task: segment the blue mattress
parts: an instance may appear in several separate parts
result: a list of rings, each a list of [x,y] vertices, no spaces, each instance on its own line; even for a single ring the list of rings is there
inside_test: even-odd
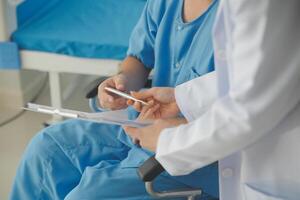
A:
[[[53,0],[45,4],[32,16],[22,24],[12,35],[12,40],[16,42],[21,49],[49,52],[79,57],[117,59],[123,59],[126,55],[130,35],[133,28],[140,16],[146,1],[147,0]],[[18,11],[22,12],[22,3]],[[24,2],[27,4],[30,0]],[[25,4],[24,6],[31,7]]]

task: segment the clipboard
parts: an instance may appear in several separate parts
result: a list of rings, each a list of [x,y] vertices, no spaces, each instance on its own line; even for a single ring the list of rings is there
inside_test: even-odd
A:
[[[25,110],[52,115],[56,115],[68,118],[81,119],[81,120],[92,121],[98,123],[103,123],[124,126],[129,126],[138,128],[141,127],[147,126],[152,124],[153,122],[149,121],[145,121],[141,122],[136,120],[132,120],[128,119],[127,112],[124,108],[124,110],[108,111],[96,113],[91,113],[73,110],[67,109],[60,109],[53,107],[42,105],[32,103],[28,103],[26,107],[22,108]]]

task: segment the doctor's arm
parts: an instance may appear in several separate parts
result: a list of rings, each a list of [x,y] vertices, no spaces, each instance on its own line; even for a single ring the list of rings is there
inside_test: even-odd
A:
[[[156,152],[156,158],[171,175],[183,175],[221,159],[252,144],[267,134],[286,118],[300,102],[300,43],[299,39],[300,29],[298,22],[300,15],[298,11],[300,4],[299,0],[290,0],[283,4],[280,0],[250,1],[244,0],[239,2],[228,1],[231,13],[230,19],[236,25],[231,35],[234,44],[227,44],[232,46],[232,51],[226,58],[230,60],[229,83],[229,91],[212,104],[208,110],[198,118],[190,123],[174,128],[169,128],[160,132]],[[200,99],[199,93],[193,93],[190,97],[185,97],[183,92],[177,88],[179,101],[179,106],[186,117],[193,114],[193,104],[184,103],[184,99]],[[190,86],[197,88],[198,84],[192,85],[195,80],[190,82]]]
[[[216,72],[211,72],[194,80],[181,85],[176,87],[176,89],[169,87],[154,87],[150,89],[137,92],[132,92],[131,95],[138,99],[144,100],[145,101],[154,100],[154,104],[159,106],[154,113],[156,119],[178,117],[180,110],[185,110],[187,121],[192,121],[196,118],[204,113],[212,104],[216,99],[217,95]],[[138,111],[141,112],[144,107],[143,107],[141,103],[128,100],[126,104],[131,105]],[[200,94],[198,98],[185,98],[192,95],[195,93]],[[181,104],[189,104],[194,106],[186,108]],[[184,98],[180,98],[181,95]],[[197,85],[197,87],[193,86]]]

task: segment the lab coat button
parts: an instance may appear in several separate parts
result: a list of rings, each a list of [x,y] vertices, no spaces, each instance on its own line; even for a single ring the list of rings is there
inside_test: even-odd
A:
[[[225,178],[229,178],[233,176],[233,170],[230,168],[226,168],[222,170],[222,176]]]
[[[181,66],[179,62],[178,62],[175,64],[175,68],[180,68]]]

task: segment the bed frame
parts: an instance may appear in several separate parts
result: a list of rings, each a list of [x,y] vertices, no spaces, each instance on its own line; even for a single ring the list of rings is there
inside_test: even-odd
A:
[[[58,108],[62,108],[62,102],[60,80],[60,73],[68,73],[81,74],[92,75],[107,76],[111,76],[118,73],[120,68],[120,61],[115,60],[103,59],[94,59],[80,58],[63,55],[58,54],[41,52],[33,51],[21,50],[20,53],[21,61],[22,65],[22,69],[43,71],[48,72],[49,76],[49,81],[51,101],[51,105]]]
[[[121,61],[117,60],[105,59],[94,59],[73,57],[69,56],[52,53],[24,50],[20,50],[21,69],[43,71],[49,73],[49,79],[51,102],[52,106],[59,108],[63,107],[62,106],[62,96],[60,82],[60,73],[66,73],[83,74],[90,75],[107,76],[111,76],[119,72],[120,66]],[[0,0],[0,42],[8,41],[11,33],[15,30],[17,26],[16,19],[16,9],[17,5],[23,1],[21,0]]]

